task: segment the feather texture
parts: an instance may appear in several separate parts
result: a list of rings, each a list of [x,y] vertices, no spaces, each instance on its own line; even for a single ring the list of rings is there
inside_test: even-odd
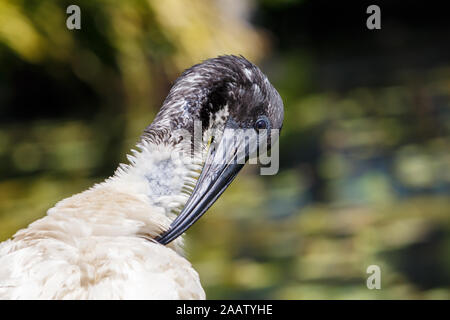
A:
[[[152,240],[168,228],[175,215],[172,209],[183,205],[189,195],[181,193],[185,177],[197,166],[171,162],[170,148],[146,144],[132,161],[132,165],[121,167],[112,178],[86,191],[61,201],[48,211],[45,217],[32,223],[25,229],[18,231],[13,238],[0,244],[0,299],[204,299],[205,295],[197,273],[182,255],[182,238],[178,239],[169,245],[163,246]],[[160,178],[170,179],[171,188],[149,184],[148,176],[157,172]]]

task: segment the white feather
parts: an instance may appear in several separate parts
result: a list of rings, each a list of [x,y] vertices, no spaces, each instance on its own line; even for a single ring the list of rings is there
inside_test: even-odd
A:
[[[182,241],[181,237],[165,247],[152,240],[169,226],[175,215],[185,203],[189,195],[184,182],[193,183],[198,175],[194,170],[201,168],[200,164],[176,162],[170,158],[174,148],[141,143],[141,151],[129,157],[131,165],[121,165],[114,176],[86,191],[61,201],[48,211],[45,217],[32,223],[25,229],[18,231],[13,238],[0,244],[0,299],[204,299],[205,295],[197,273],[182,255]],[[157,183],[148,179],[153,175],[162,180]]]

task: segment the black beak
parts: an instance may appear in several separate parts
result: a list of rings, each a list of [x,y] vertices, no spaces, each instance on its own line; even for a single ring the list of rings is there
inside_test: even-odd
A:
[[[213,146],[209,149],[205,164],[193,192],[182,211],[172,223],[169,230],[156,239],[160,244],[166,245],[175,239],[183,233],[197,221],[211,206],[225,190],[230,184],[245,164],[248,153],[245,146],[245,152],[239,155],[236,148],[227,149],[226,139],[224,135],[217,147]]]

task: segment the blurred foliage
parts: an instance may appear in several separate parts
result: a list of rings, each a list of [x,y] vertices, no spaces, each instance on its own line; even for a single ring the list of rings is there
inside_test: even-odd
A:
[[[183,69],[206,58],[228,53],[241,54],[261,65],[285,101],[285,120],[281,141],[281,170],[277,176],[257,176],[258,169],[249,165],[205,217],[188,232],[187,255],[199,272],[209,298],[358,299],[450,299],[450,134],[450,60],[445,57],[419,69],[405,53],[419,49],[406,43],[401,56],[391,28],[389,45],[374,36],[367,47],[388,47],[380,54],[382,61],[374,60],[371,50],[356,49],[353,36],[339,37],[339,30],[327,30],[322,44],[310,34],[299,14],[312,6],[313,1],[262,1],[254,2],[225,0],[163,1],[140,0],[122,1],[75,1],[82,9],[82,30],[70,31],[65,27],[66,9],[73,1],[39,0],[1,0],[0,9],[0,241],[41,216],[60,199],[81,191],[111,174],[157,111],[172,82]],[[382,290],[368,290],[366,268],[374,263],[382,269]],[[435,56],[424,54],[427,61]]]

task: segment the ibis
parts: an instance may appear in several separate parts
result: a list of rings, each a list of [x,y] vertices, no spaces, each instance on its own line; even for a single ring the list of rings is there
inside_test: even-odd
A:
[[[127,164],[120,164],[112,176],[83,192],[60,201],[42,218],[31,223],[28,227],[16,232],[12,238],[0,243],[0,299],[205,299],[205,292],[201,285],[198,274],[183,254],[183,233],[204,214],[229,185],[247,161],[259,149],[261,140],[234,134],[231,140],[226,132],[251,131],[258,137],[264,133],[270,149],[272,133],[281,129],[283,120],[283,103],[281,97],[258,67],[241,56],[227,55],[206,60],[184,71],[174,83],[154,120],[144,131],[135,149],[130,152]]]

